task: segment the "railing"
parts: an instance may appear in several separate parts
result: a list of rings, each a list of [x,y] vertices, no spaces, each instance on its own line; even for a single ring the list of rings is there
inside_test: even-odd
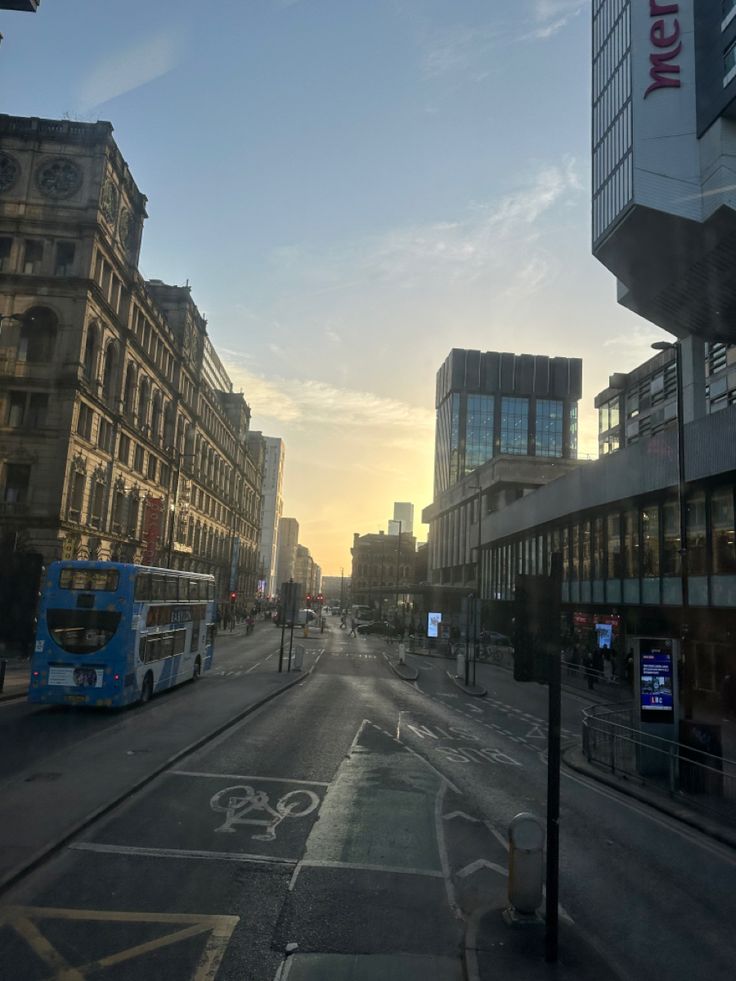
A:
[[[684,743],[665,739],[633,728],[630,708],[596,705],[583,712],[582,735],[583,752],[589,762],[604,767],[612,773],[667,793],[672,797],[722,820],[733,822],[736,817],[736,761],[713,754]]]

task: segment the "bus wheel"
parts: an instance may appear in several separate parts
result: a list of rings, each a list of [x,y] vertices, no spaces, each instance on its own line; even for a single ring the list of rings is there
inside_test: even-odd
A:
[[[201,674],[201,661],[199,657],[197,657],[194,666],[192,680],[196,682],[200,678]]]
[[[150,673],[145,676],[140,696],[140,703],[145,704],[149,702],[153,695],[153,681],[152,676]]]

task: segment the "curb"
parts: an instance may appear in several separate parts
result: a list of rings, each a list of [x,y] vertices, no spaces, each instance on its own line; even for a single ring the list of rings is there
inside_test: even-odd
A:
[[[401,673],[400,668],[401,666],[392,662],[388,656],[389,655],[384,654],[384,658],[395,674],[403,680],[411,682],[418,680],[420,670],[411,668],[407,665],[403,665],[404,671],[413,672],[413,674],[405,674]]]
[[[448,677],[456,687],[463,691],[465,694],[476,697],[485,697],[488,693],[486,688],[482,686],[477,686],[473,687],[467,686],[462,682],[448,670],[446,673]]]
[[[4,702],[13,700],[23,698],[27,696],[28,692],[27,688],[21,691],[13,692],[8,692],[0,695],[0,702]]]
[[[736,834],[730,834],[713,821],[705,817],[701,817],[661,796],[638,787],[634,784],[607,774],[588,762],[584,758],[576,759],[576,754],[581,754],[579,747],[573,746],[562,753],[562,758],[566,766],[578,773],[597,781],[656,810],[661,813],[690,827],[728,847],[736,849]]]
[[[306,673],[298,672],[295,678],[285,685],[271,692],[236,715],[176,753],[114,798],[96,809],[78,822],[55,841],[45,846],[25,862],[22,866],[5,875],[0,881],[0,894],[23,878],[58,851],[69,841],[100,818],[132,796],[190,753],[194,752],[281,694],[305,680],[312,673],[313,665]]]

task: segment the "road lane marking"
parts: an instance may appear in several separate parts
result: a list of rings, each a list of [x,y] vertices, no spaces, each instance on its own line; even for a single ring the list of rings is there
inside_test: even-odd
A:
[[[491,869],[504,877],[508,877],[508,870],[498,864],[482,859],[478,859],[464,867],[456,873],[458,878],[465,878],[474,874],[484,868]]]
[[[449,906],[455,918],[462,919],[462,913],[457,902],[453,883],[442,818],[447,785],[443,780],[438,792],[435,797],[435,806],[434,810],[435,830],[442,871]]]
[[[457,810],[450,813],[443,815],[443,820],[447,821],[452,820],[456,818],[461,817],[470,822],[475,823],[482,823],[479,819],[472,816],[462,811]]]
[[[88,974],[98,972],[198,935],[209,934],[205,948],[191,976],[192,981],[214,981],[232,934],[240,920],[239,916],[159,913],[143,913],[136,911],[103,911],[80,909],[11,906],[0,910],[0,923],[11,927],[22,937],[37,956],[56,971],[55,977],[70,981],[85,981]],[[176,930],[147,942],[124,949],[99,959],[76,966],[69,965],[41,933],[35,921],[59,921],[90,923],[149,923],[176,926]]]
[[[250,673],[262,664],[263,664],[266,659],[265,657],[263,660],[256,663],[249,668],[247,669],[245,673]]]
[[[436,878],[445,878],[442,870],[423,869],[380,865],[315,859],[304,859],[301,863],[302,868],[314,867],[341,870],[372,871],[390,874],[404,874]]]
[[[118,845],[93,842],[76,842],[68,846],[70,850],[90,852],[105,854],[134,855],[142,857],[202,860],[216,860],[257,864],[283,865],[292,866],[297,864],[298,859],[286,858],[251,853],[198,850]]]
[[[247,781],[284,783],[308,786],[314,786],[326,788],[331,785],[327,782],[296,779],[281,777],[269,777],[257,775],[245,775],[229,773],[220,773],[192,771],[173,770],[170,775],[211,779],[230,779]]]

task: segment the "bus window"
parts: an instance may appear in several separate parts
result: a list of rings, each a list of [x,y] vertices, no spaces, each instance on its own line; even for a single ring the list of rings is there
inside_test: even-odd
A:
[[[200,625],[201,622],[199,618],[195,617],[192,623],[192,630],[190,644],[190,652],[196,651],[199,647]]]
[[[214,585],[215,587],[214,581],[208,579],[207,584],[207,600],[214,600]]]
[[[59,579],[59,587],[65,589],[92,591],[117,591],[119,580],[119,570],[101,570],[78,568],[62,568]]]
[[[166,599],[176,601],[178,598],[178,577],[173,576],[166,577],[165,585]]]
[[[152,579],[152,594],[151,599],[155,601],[165,599],[165,577],[153,574]]]
[[[135,600],[151,600],[151,578],[150,574],[140,573],[136,576],[135,585],[135,592],[134,596]]]
[[[179,630],[174,633],[174,646],[173,653],[176,655],[184,653],[186,642],[186,630]]]
[[[195,580],[188,580],[188,600],[199,600],[199,581]]]
[[[47,623],[50,635],[55,643],[68,653],[81,654],[94,653],[106,645],[114,635],[120,622],[121,614],[107,611],[87,610],[51,609],[47,613]]]

